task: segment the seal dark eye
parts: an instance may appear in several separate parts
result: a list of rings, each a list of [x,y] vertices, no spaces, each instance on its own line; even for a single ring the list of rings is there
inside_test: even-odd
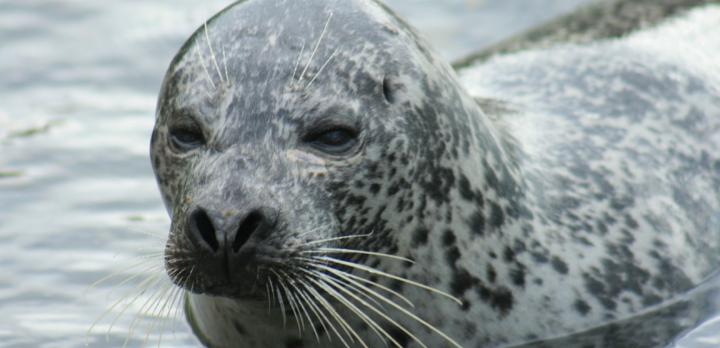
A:
[[[357,142],[357,132],[344,128],[332,128],[320,132],[309,135],[304,140],[317,150],[334,155],[342,155],[353,149]]]
[[[190,128],[182,127],[177,128],[171,128],[169,132],[169,137],[172,144],[175,149],[179,151],[184,152],[189,151],[204,145],[205,141],[203,134],[199,130]]]

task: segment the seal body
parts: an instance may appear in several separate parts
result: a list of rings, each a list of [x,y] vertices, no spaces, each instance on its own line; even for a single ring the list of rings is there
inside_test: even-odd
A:
[[[623,39],[526,51],[497,57],[461,71],[463,87],[450,66],[440,60],[414,31],[375,1],[249,0],[230,6],[195,33],[172,62],[161,91],[151,149],[154,170],[173,221],[166,250],[166,268],[173,281],[188,290],[186,306],[190,322],[201,341],[211,347],[376,347],[385,343],[400,347],[480,347],[519,342],[584,330],[615,319],[624,319],[692,288],[719,266],[720,240],[720,79],[715,58],[720,51],[719,7],[704,7]],[[684,45],[682,50],[666,49],[662,39],[676,36]]]

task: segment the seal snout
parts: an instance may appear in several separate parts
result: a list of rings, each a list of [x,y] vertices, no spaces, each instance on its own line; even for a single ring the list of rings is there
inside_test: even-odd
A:
[[[188,216],[187,233],[194,246],[198,251],[211,254],[234,256],[242,253],[244,247],[252,237],[261,240],[266,238],[275,224],[277,213],[272,209],[266,207],[251,209],[245,212],[214,218],[212,216],[220,216],[201,207],[196,207],[194,211]]]

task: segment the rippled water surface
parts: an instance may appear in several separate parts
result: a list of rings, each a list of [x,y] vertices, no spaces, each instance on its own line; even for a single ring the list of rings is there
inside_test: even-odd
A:
[[[169,222],[157,190],[148,159],[148,146],[157,92],[167,64],[186,37],[207,18],[230,1],[154,0],[91,1],[87,0],[0,0],[0,347],[80,347],[87,343],[92,347],[115,347],[123,345],[131,326],[135,326],[128,347],[142,346],[147,338],[148,346],[193,347],[198,345],[183,321],[158,323],[136,315],[146,303],[153,305],[151,293],[139,295],[141,299],[127,309],[121,304],[103,317],[103,313],[123,294],[134,289],[147,274],[160,274],[158,254],[142,267],[131,267],[144,254],[161,252]],[[448,59],[456,58],[571,9],[586,0],[503,0],[483,1],[393,0],[388,3],[421,30]],[[694,347],[706,347],[711,338],[706,333],[720,330],[716,319],[684,341]],[[119,279],[141,274],[120,285],[113,281],[90,287],[93,282],[116,271]],[[88,335],[87,331],[98,318],[97,324]],[[165,332],[160,343],[158,333]]]

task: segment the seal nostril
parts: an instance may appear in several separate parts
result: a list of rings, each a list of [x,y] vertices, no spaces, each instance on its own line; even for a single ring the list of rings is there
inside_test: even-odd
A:
[[[218,251],[219,245],[218,240],[217,240],[215,228],[206,212],[201,209],[197,209],[191,216],[191,223],[190,227],[193,233],[206,243],[209,248],[214,252]]]
[[[232,249],[236,254],[244,244],[248,241],[250,237],[261,225],[265,219],[264,215],[258,211],[253,211],[244,219],[238,228],[237,233],[233,242]]]

